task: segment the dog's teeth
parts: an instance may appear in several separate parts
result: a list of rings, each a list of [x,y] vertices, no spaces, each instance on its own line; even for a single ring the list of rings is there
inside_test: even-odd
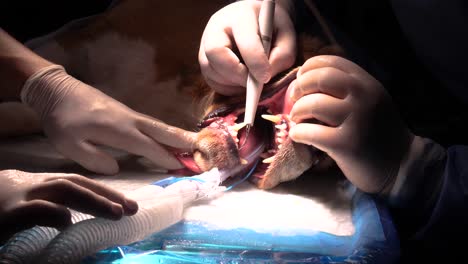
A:
[[[274,159],[274,156],[267,158],[263,160],[263,163],[272,163]]]
[[[240,161],[242,165],[244,165],[248,164],[248,161],[246,159],[240,158]]]
[[[241,123],[237,123],[232,126],[232,130],[237,132],[238,131],[247,125],[248,124],[243,122]]]
[[[268,115],[265,114],[261,115],[262,118],[272,122],[275,123],[279,123],[281,121],[281,117],[277,115]]]
[[[277,138],[277,142],[281,144],[282,142],[283,144],[283,139],[279,138]]]
[[[232,136],[236,137],[238,134],[238,132],[236,131],[232,131],[231,134]]]
[[[279,125],[275,125],[275,128],[282,130],[284,130],[288,127],[287,126],[286,124],[281,124]]]
[[[284,130],[282,130],[276,133],[277,137],[281,137],[286,136],[286,132],[285,134],[286,131]]]
[[[282,144],[279,144],[278,147],[278,149],[281,149],[282,148]]]

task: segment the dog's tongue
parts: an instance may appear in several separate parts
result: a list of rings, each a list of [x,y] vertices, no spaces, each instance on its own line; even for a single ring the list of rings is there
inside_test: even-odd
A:
[[[195,173],[201,173],[203,172],[198,166],[195,162],[193,158],[193,154],[191,153],[184,152],[182,153],[175,153],[175,156],[181,163],[185,168],[177,170],[173,170],[169,172],[171,173],[185,175],[187,175]]]

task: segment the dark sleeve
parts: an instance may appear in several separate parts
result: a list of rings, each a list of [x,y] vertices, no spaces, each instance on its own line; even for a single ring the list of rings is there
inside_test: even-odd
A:
[[[447,161],[442,181],[440,193],[428,221],[416,234],[412,239],[423,252],[431,252],[435,254],[447,255],[459,253],[460,242],[464,240],[468,234],[468,146],[453,146],[448,149],[447,154]]]
[[[411,44],[414,51],[432,74],[450,91],[462,101],[468,104],[468,69],[466,65],[468,58],[468,1],[464,0],[391,0],[394,12],[403,32]]]

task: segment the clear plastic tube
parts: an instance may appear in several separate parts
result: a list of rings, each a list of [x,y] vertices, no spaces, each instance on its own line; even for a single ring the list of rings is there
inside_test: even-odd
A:
[[[163,199],[153,206],[140,209],[136,215],[125,217],[118,221],[114,221],[100,218],[91,219],[80,222],[67,229],[54,238],[44,250],[40,258],[39,263],[79,263],[82,258],[100,250],[113,246],[120,245],[126,245],[143,239],[150,234],[157,232],[174,224],[181,220],[183,215],[183,200],[179,197],[171,197],[171,199]]]

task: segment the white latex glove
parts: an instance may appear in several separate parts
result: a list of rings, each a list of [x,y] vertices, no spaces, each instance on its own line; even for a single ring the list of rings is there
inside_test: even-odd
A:
[[[25,83],[21,92],[22,101],[32,107],[39,115],[45,132],[56,149],[65,156],[77,162],[87,169],[98,173],[109,174],[116,174],[119,169],[116,160],[107,153],[99,149],[96,145],[104,145],[127,151],[131,153],[143,156],[160,166],[167,169],[178,169],[183,167],[178,160],[160,144],[183,149],[191,149],[196,134],[166,124],[160,121],[134,111],[98,90],[79,81],[66,73],[62,66],[52,65],[41,69],[30,77]]]
[[[137,212],[138,206],[136,202],[100,183],[79,175],[54,173],[31,173],[14,170],[5,170],[0,172],[0,241],[4,241],[10,236],[17,232],[37,225],[63,228],[72,223],[69,208],[99,217],[118,219],[125,215],[132,215]]]
[[[275,24],[273,32],[273,40],[269,59],[265,54],[259,34],[258,23],[258,17],[262,1],[240,1],[231,4],[221,9],[212,16],[207,24],[202,37],[199,52],[199,61],[202,73],[208,85],[221,94],[230,95],[244,93],[249,70],[257,80],[266,83],[272,76],[291,67],[295,61],[296,51],[296,37],[293,24],[291,20],[292,1],[281,1],[281,4],[277,4],[275,10]]]
[[[297,78],[290,86],[288,91],[294,104],[291,111],[291,117],[297,124],[290,129],[289,136],[296,142],[312,145],[328,154],[337,164],[348,179],[358,188],[365,192],[384,195],[399,206],[410,200],[426,180],[431,178],[431,184],[428,188],[427,196],[436,188],[442,172],[440,164],[446,152],[440,145],[412,134],[399,116],[388,93],[380,83],[359,66],[345,59],[334,56],[317,56],[306,61],[297,74]],[[437,164],[437,175],[432,177],[430,168]],[[311,122],[312,118],[322,123]]]

